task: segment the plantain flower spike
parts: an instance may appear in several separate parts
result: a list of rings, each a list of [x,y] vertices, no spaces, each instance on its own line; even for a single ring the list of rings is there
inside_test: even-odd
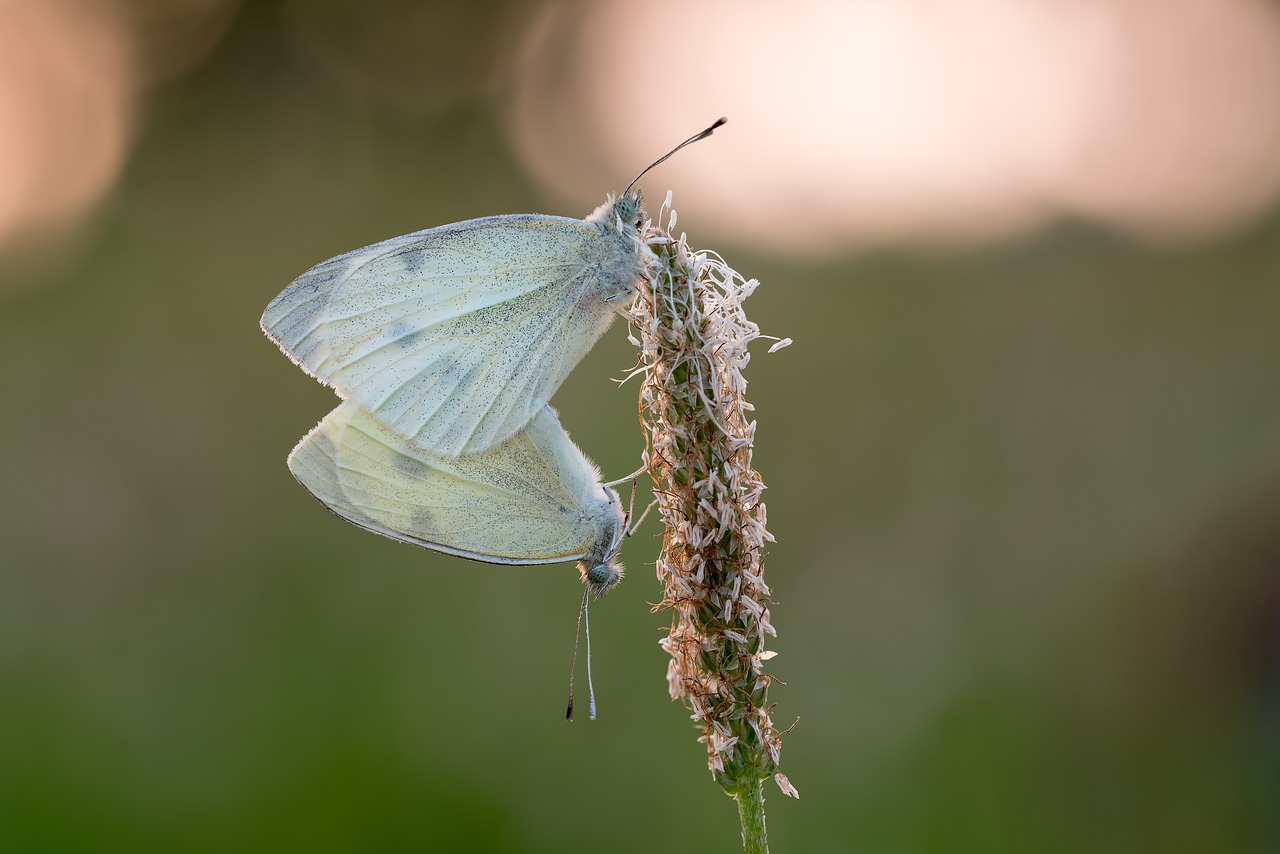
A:
[[[745,279],[713,252],[690,250],[683,234],[675,238],[676,217],[669,192],[657,218],[647,223],[639,236],[646,275],[630,316],[641,350],[641,418],[646,434],[645,466],[655,483],[658,506],[665,529],[656,572],[666,594],[656,609],[672,612],[670,631],[659,643],[670,656],[667,676],[671,698],[683,701],[700,732],[712,778],[738,801],[746,830],[751,798],[755,799],[763,832],[762,781],[772,776],[783,793],[798,798],[797,791],[779,769],[782,733],[774,727],[767,695],[772,680],[763,667],[776,654],[766,649],[766,639],[777,636],[770,616],[770,590],[764,579],[765,544],[775,541],[767,529],[762,479],[751,463],[755,426],[743,372],[750,359],[748,344],[764,336],[744,312],[743,303],[760,283]],[[769,352],[791,343],[781,338]]]

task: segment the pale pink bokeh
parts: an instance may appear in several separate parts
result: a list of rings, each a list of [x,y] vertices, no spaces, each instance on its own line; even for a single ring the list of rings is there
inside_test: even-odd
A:
[[[233,21],[239,0],[0,0],[0,260],[29,257],[64,259],[80,228],[117,184],[136,135],[140,106],[151,86],[189,71],[207,56]]]
[[[84,3],[56,0],[33,3],[22,0],[0,0],[0,252],[9,244],[42,240],[75,222],[113,186],[123,163],[132,127],[134,77],[127,34],[108,19],[89,11]]]
[[[535,176],[581,207],[624,182],[667,147],[723,113],[732,123],[714,138],[681,154],[644,181],[651,191],[673,186],[681,212],[728,236],[787,251],[837,250],[879,243],[964,243],[1009,237],[1065,215],[1085,217],[1152,241],[1202,239],[1238,228],[1272,204],[1280,188],[1280,11],[1264,0],[761,0],[754,2],[653,0],[648,3],[553,3],[526,40],[509,117],[518,149]]]

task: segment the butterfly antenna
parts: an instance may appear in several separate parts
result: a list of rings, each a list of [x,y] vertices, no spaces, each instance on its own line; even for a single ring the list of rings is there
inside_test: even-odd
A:
[[[707,128],[682,142],[666,154],[648,166],[628,185],[624,194],[628,194],[637,182],[649,171],[660,164],[685,147],[710,136],[718,128],[727,122],[727,117],[721,117]]]
[[[587,595],[588,591],[584,590],[584,595],[579,613],[570,673],[568,701],[566,715],[566,721],[572,721],[573,717],[574,697],[574,678],[576,670],[576,660],[583,622],[587,607]],[[591,718],[594,718],[594,698],[592,694]]]
[[[589,720],[596,720],[596,703],[592,681],[590,635],[589,618],[589,597],[584,593],[584,598],[582,606],[582,614],[584,619],[586,644],[586,665],[589,693]]]

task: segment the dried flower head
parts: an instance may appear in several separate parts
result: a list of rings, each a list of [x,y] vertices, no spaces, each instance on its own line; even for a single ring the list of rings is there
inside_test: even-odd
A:
[[[753,408],[745,398],[749,343],[764,336],[743,312],[743,302],[760,283],[744,278],[713,253],[691,251],[683,236],[673,237],[676,220],[669,193],[657,219],[646,224],[640,236],[647,274],[630,319],[640,333],[644,382],[640,397],[648,444],[644,462],[655,483],[665,534],[657,571],[666,593],[658,608],[672,611],[672,626],[660,645],[669,653],[668,680],[670,693],[689,707],[707,750],[708,765],[716,781],[731,795],[758,791],[760,782],[772,774],[784,794],[799,796],[785,776],[778,771],[781,735],[772,722],[766,695],[771,681],[763,666],[775,653],[766,649],[766,637],[777,635],[770,621],[770,591],[763,578],[764,546],[773,540],[767,529],[762,480],[751,464],[755,422],[747,417]]]

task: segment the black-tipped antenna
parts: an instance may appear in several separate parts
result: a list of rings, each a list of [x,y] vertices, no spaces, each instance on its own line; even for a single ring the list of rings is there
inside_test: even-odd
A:
[[[727,122],[727,117],[721,117],[707,128],[682,142],[666,154],[651,164],[636,177],[626,189],[624,195],[630,192],[633,186],[649,171],[669,158],[678,151],[691,144],[710,136],[718,128]]]
[[[572,721],[574,705],[574,678],[576,670],[576,660],[579,643],[582,633],[583,622],[588,606],[588,590],[584,590],[584,595],[578,618],[569,684],[569,693],[566,714],[566,721]],[[593,687],[591,683],[590,666],[590,651],[589,622],[587,628],[587,641],[589,700],[589,718],[595,720],[595,703]]]

